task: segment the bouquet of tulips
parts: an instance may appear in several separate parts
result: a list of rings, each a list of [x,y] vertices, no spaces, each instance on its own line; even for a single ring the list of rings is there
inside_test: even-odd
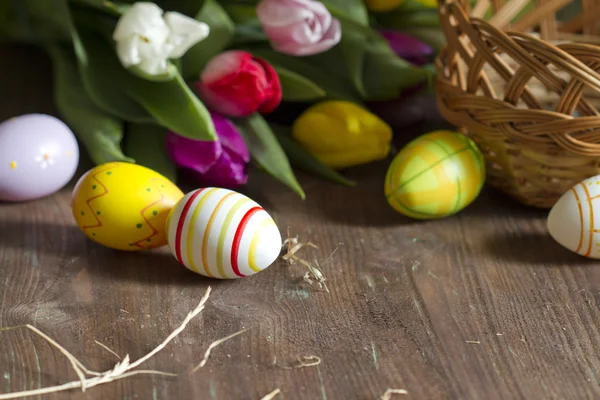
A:
[[[188,173],[201,184],[232,188],[246,183],[248,166],[251,162],[304,197],[292,168],[298,168],[342,184],[352,184],[339,170],[387,157],[393,129],[370,109],[372,104],[399,99],[427,89],[431,81],[433,56],[442,43],[434,0],[158,0],[150,2],[95,0],[7,0],[0,3],[0,34],[3,39],[38,43],[53,60],[55,103],[65,122],[69,124],[96,164],[112,161],[138,162],[174,180],[178,173]],[[300,106],[302,111],[285,122],[273,117],[287,105]]]

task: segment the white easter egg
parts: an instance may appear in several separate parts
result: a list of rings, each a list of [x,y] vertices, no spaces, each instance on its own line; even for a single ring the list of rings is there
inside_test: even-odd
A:
[[[234,279],[252,275],[270,266],[280,254],[282,243],[281,234],[273,219],[262,207],[248,197],[228,189],[210,187],[193,191],[184,196],[171,210],[166,223],[167,241],[173,254],[179,262],[194,272],[209,277],[221,279]]]
[[[600,175],[585,179],[562,195],[552,208],[547,219],[547,225],[549,233],[559,244],[572,251],[589,258],[600,259]]]
[[[28,114],[12,118],[0,124],[0,200],[7,201],[28,201],[44,197],[53,194],[62,188],[71,180],[75,173],[79,162],[79,149],[75,136],[66,124],[53,116],[41,114]]]

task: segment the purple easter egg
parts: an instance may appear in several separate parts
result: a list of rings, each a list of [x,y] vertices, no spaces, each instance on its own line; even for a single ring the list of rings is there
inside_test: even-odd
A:
[[[75,174],[79,160],[79,150],[75,136],[65,123],[52,116],[40,114],[29,114],[10,119],[0,124],[0,200],[7,201],[26,201],[41,198],[55,193],[67,184]]]

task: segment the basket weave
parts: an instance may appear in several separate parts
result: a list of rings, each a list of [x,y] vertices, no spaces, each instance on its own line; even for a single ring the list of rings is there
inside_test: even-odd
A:
[[[511,0],[505,3],[501,0],[477,0],[472,9],[466,1],[442,0],[439,9],[440,21],[447,43],[438,56],[436,86],[438,106],[443,117],[473,139],[479,146],[486,159],[488,184],[499,189],[524,204],[544,208],[550,208],[563,193],[582,180],[600,173],[600,45],[600,6],[600,0],[540,0],[532,7],[528,0]],[[582,8],[574,17],[565,19],[565,6]]]

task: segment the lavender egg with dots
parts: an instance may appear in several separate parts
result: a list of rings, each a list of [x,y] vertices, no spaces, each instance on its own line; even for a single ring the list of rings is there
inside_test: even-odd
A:
[[[60,190],[74,177],[79,161],[79,149],[75,136],[68,126],[60,120],[52,116],[41,114],[28,114],[9,119],[0,124],[0,200],[17,202],[37,199],[48,196]]]

